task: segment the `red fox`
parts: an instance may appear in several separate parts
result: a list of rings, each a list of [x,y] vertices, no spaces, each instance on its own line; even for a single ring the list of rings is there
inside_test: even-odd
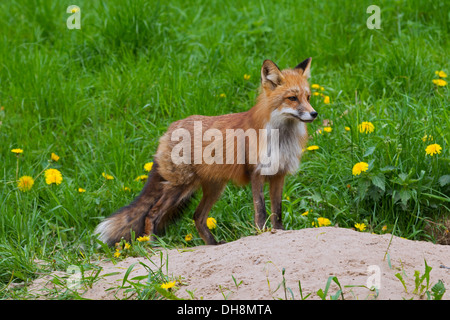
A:
[[[306,123],[314,121],[318,114],[309,103],[311,93],[308,81],[310,75],[311,57],[291,69],[280,70],[274,62],[265,59],[261,69],[261,80],[260,93],[254,106],[246,112],[216,116],[206,116],[194,115],[171,124],[167,131],[160,139],[153,165],[144,188],[132,203],[120,209],[100,223],[95,230],[100,240],[111,246],[123,238],[129,241],[133,230],[136,236],[159,234],[170,221],[174,219],[197,189],[202,189],[202,197],[194,215],[195,224],[199,234],[206,244],[213,245],[218,243],[206,225],[209,211],[220,196],[227,183],[231,181],[238,185],[251,184],[255,214],[255,224],[260,230],[265,227],[267,216],[263,191],[264,182],[268,182],[271,204],[271,224],[274,229],[283,229],[281,203],[285,175],[295,173],[308,138]]]

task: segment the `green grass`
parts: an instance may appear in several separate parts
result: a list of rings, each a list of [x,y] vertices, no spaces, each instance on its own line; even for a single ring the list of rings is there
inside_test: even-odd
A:
[[[5,107],[0,112],[0,296],[12,296],[4,287],[9,282],[28,282],[49,269],[65,270],[70,265],[81,265],[99,258],[104,251],[97,249],[92,233],[98,222],[132,200],[142,188],[142,183],[133,180],[144,172],[143,165],[152,160],[160,137],[171,122],[194,114],[217,115],[248,110],[255,102],[263,59],[272,59],[282,68],[294,66],[309,56],[313,57],[311,82],[320,84],[332,102],[325,105],[321,96],[311,99],[320,118],[308,127],[312,137],[309,144],[320,146],[319,150],[305,154],[298,174],[287,178],[283,205],[285,226],[289,229],[312,227],[313,220],[324,216],[334,224],[348,228],[362,222],[367,225],[366,232],[391,232],[410,239],[435,240],[424,230],[428,220],[438,223],[449,213],[450,203],[450,143],[449,86],[437,87],[432,83],[437,69],[449,72],[449,4],[445,2],[413,1],[380,1],[382,30],[368,30],[366,8],[373,2],[333,1],[230,1],[226,2],[180,1],[163,2],[138,0],[97,2],[80,0],[76,3],[81,9],[81,30],[67,30],[66,23],[68,2],[52,0],[13,0],[0,3],[0,106]],[[253,208],[250,189],[229,185],[210,213],[219,223],[214,233],[219,240],[232,241],[257,232],[253,226]],[[203,244],[191,221],[197,198],[182,218],[168,229],[161,241],[170,246]],[[47,185],[42,174],[29,192],[17,189],[16,175],[37,177],[48,165],[62,171],[63,181],[60,185]],[[370,163],[369,170],[358,176],[352,176],[352,166],[359,161]],[[376,128],[371,134],[360,134],[357,126],[363,121],[371,121]],[[443,152],[432,157],[425,155],[426,145],[438,142]],[[331,133],[315,134],[325,118],[333,121]],[[18,158],[9,151],[20,147],[25,151]],[[60,156],[60,161],[48,163],[52,152]],[[113,175],[115,180],[104,181],[103,172]],[[191,232],[194,239],[187,244],[183,238]],[[37,259],[49,262],[46,268],[36,264]],[[422,141],[423,135],[432,135],[433,141]],[[252,77],[244,81],[244,73]]]

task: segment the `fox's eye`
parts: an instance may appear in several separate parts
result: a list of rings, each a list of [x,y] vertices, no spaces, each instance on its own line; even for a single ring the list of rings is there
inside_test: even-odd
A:
[[[291,101],[297,101],[298,100],[296,96],[291,96],[287,98]]]
[[[307,98],[308,103],[310,100],[311,95],[308,95]]]

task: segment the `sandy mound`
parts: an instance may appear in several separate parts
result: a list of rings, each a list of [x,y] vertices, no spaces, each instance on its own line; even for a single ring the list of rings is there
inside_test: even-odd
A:
[[[410,298],[419,299],[420,295],[412,293],[415,289],[414,274],[416,270],[423,276],[425,269],[425,260],[432,269],[430,273],[430,288],[441,279],[448,290],[442,299],[450,299],[450,267],[450,251],[450,246],[437,245],[427,242],[407,240],[393,236],[390,246],[391,234],[378,235],[331,227],[298,230],[269,232],[254,236],[249,236],[233,242],[217,246],[202,246],[194,248],[166,250],[163,255],[164,272],[176,279],[181,279],[183,284],[177,283],[176,295],[183,298],[190,298],[188,291],[193,292],[194,299],[270,299],[285,298],[285,290],[279,286],[283,279],[281,269],[285,268],[286,287],[290,288],[296,300],[300,298],[299,285],[300,280],[304,296],[311,293],[310,299],[320,299],[316,292],[320,289],[324,290],[329,276],[336,276],[344,290],[344,299],[395,299]],[[123,294],[118,289],[129,266],[139,261],[150,267],[156,268],[147,258],[129,258],[115,265],[109,262],[103,264],[100,278],[82,296],[91,299],[115,299],[114,294]],[[142,265],[137,263],[128,278],[149,274]],[[379,295],[363,287],[346,287],[376,284],[379,280]],[[327,295],[336,294],[338,287],[333,282]],[[156,255],[151,259],[156,265],[160,265],[160,256]],[[402,282],[394,275],[401,274],[407,289],[406,293]],[[293,298],[288,289],[286,298]],[[385,257],[388,248],[390,262]],[[117,289],[104,291],[111,288]]]

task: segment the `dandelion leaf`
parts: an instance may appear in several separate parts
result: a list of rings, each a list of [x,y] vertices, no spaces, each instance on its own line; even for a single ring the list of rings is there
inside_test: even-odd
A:
[[[371,179],[373,184],[382,190],[385,191],[385,178],[384,174],[378,174],[380,175],[373,176]]]
[[[431,289],[434,301],[435,300],[441,300],[446,290],[444,284],[440,279]]]
[[[446,186],[444,185],[450,184],[450,175],[444,175],[439,178],[439,183],[441,187]]]

